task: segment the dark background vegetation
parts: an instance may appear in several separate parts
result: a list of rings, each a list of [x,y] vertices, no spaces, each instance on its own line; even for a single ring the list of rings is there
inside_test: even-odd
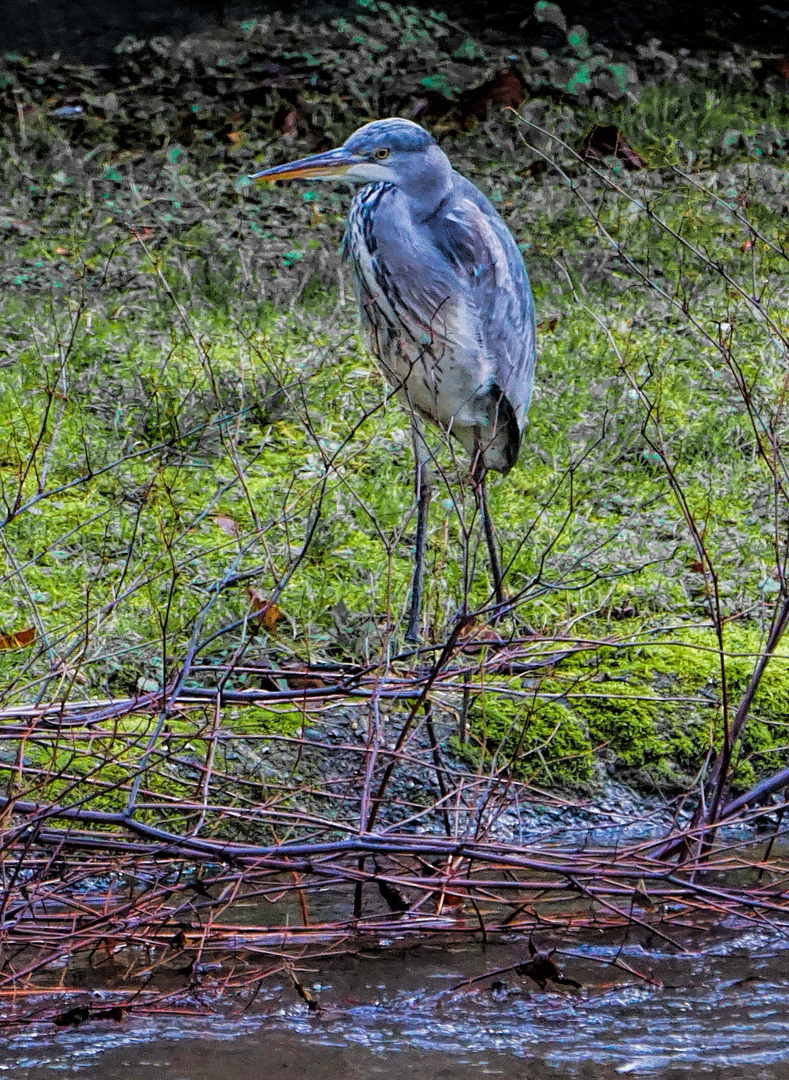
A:
[[[128,2],[97,0],[6,0],[0,9],[0,40],[2,47],[45,54],[59,51],[64,58],[94,63],[113,63],[115,46],[123,36],[148,37],[158,35],[177,37],[222,26],[227,21],[249,18],[270,12],[279,12],[322,21],[351,13],[357,5],[349,0],[318,2],[265,3],[260,0],[193,0],[189,3],[163,3],[158,0],[135,0]],[[786,49],[789,32],[789,7],[781,0],[770,3],[742,3],[731,0],[715,3],[690,3],[686,0],[571,0],[561,6],[569,22],[586,26],[593,41],[611,47],[629,47],[658,37],[666,47],[719,50],[736,46],[770,51]],[[511,40],[513,28],[520,27],[525,45],[550,44],[556,35],[532,17],[530,4],[517,2],[484,4],[466,2],[427,3],[423,0],[414,7],[438,7],[474,34],[503,32]]]

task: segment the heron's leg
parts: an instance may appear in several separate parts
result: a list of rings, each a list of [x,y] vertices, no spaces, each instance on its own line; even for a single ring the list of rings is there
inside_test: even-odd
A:
[[[482,523],[488,550],[495,595],[497,606],[502,607],[505,602],[501,564],[492,521],[488,509],[485,488],[486,469],[481,446],[478,441],[478,446],[472,466],[471,479]]]
[[[424,555],[429,506],[432,494],[433,478],[429,463],[429,456],[421,423],[414,417],[412,429],[415,470],[415,489],[417,501],[417,524],[414,567],[412,583],[411,604],[405,640],[411,643],[418,642],[420,638],[420,628],[424,573]]]

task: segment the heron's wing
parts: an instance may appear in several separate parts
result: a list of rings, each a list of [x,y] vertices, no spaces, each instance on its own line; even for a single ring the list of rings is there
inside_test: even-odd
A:
[[[398,191],[367,189],[357,195],[360,210],[376,211],[357,214],[357,227],[365,229],[352,250],[360,285],[376,302],[370,306],[370,318],[406,331],[420,349],[430,343],[436,352],[449,353],[457,364],[466,363],[482,376],[489,389],[496,384],[512,405],[521,430],[531,398],[535,355],[534,305],[523,258],[508,227],[492,205],[471,182],[455,172],[452,193],[429,219],[410,224],[409,208],[400,204]],[[346,246],[352,246],[353,213]]]
[[[491,205],[471,183],[456,174],[457,184],[431,217],[414,221],[406,195],[391,187],[376,184],[357,193],[349,218],[345,247],[354,264],[361,311],[385,374],[393,384],[404,383],[411,403],[425,415],[448,425],[473,453],[475,428],[492,424],[500,428],[501,457],[491,454],[492,465],[505,471],[515,460],[531,394],[534,360],[534,323],[532,298],[521,254],[508,228]]]
[[[522,428],[532,394],[535,359],[534,304],[526,270],[521,253],[510,230],[492,205],[473,184],[456,173],[454,197],[443,213],[437,216],[432,230],[436,246],[443,256],[456,269],[458,282],[467,302],[467,316],[481,352],[491,360],[495,371],[495,382],[506,395],[518,418],[518,426]]]

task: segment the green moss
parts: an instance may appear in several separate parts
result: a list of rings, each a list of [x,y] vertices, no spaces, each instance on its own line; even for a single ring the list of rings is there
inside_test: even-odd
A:
[[[478,765],[496,755],[497,768],[505,767],[517,778],[573,786],[590,780],[593,754],[635,782],[670,789],[687,789],[704,764],[711,748],[718,750],[722,743],[721,663],[714,631],[695,629],[676,633],[672,639],[624,649],[602,649],[580,664],[569,660],[535,683],[529,694],[514,680],[509,688],[482,693],[470,710],[471,759]],[[734,791],[741,791],[785,764],[789,739],[789,660],[778,656],[768,665],[735,757]],[[756,628],[747,626],[728,626],[725,636],[725,673],[731,719],[747,687],[762,642]]]
[[[585,722],[594,748],[605,748],[616,755],[616,760],[629,767],[639,768],[660,759],[662,749],[657,729],[657,719],[659,712],[659,699],[643,685],[634,685],[617,681],[615,685],[605,684],[599,687],[599,695],[572,699],[572,711]]]
[[[140,787],[135,814],[139,821],[160,824],[162,819],[145,808],[153,797],[165,805],[185,802],[199,808],[214,728],[213,710],[174,715],[167,721],[153,750],[149,752],[150,738],[159,724],[156,716],[132,715],[116,722],[112,734],[89,737],[79,729],[66,730],[46,740],[40,738],[15,746],[9,743],[0,764],[10,778],[17,798],[113,813],[125,812],[131,783],[139,773]],[[240,737],[265,734],[298,736],[303,729],[304,714],[291,708],[263,709],[252,707],[241,710],[229,710],[223,719],[213,767],[239,776],[239,784],[223,781],[225,804],[232,806],[235,797],[247,803],[250,796],[260,792],[247,790],[240,778],[252,772],[248,759],[238,754]],[[167,818],[167,827],[184,831],[200,810],[187,812],[176,810]],[[209,813],[203,832],[209,835],[222,828],[221,814],[215,822]],[[18,780],[19,753],[24,764],[21,785]],[[253,755],[259,743],[256,738],[248,741]]]
[[[582,721],[560,703],[535,701],[530,695],[509,696],[506,692],[488,691],[478,697],[469,711],[470,730],[472,735],[470,760],[484,771],[492,767],[515,778],[540,784],[574,787],[589,781],[592,775],[592,746]]]

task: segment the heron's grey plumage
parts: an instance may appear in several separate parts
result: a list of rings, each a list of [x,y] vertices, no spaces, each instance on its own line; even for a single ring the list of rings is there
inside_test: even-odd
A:
[[[484,504],[483,480],[486,468],[508,473],[517,459],[533,388],[535,356],[534,306],[526,269],[513,235],[490,201],[467,179],[456,171],[429,132],[408,120],[395,118],[370,122],[350,136],[342,147],[257,174],[255,179],[344,176],[364,183],[351,205],[343,247],[353,267],[359,309],[373,351],[384,374],[415,417],[434,422],[457,438],[471,455],[491,557],[498,601],[502,601],[501,577],[492,529]],[[420,504],[417,555],[409,636],[414,636],[421,591],[421,554],[429,495],[429,470],[419,437],[415,437]]]
[[[396,182],[380,180],[358,191],[352,203],[343,249],[353,265],[360,309],[373,349],[386,376],[419,415],[451,431],[473,457],[480,439],[486,467],[506,473],[516,461],[531,397],[534,372],[534,309],[525,266],[513,235],[488,199],[467,179],[454,170],[431,137],[432,168],[441,179],[417,201]],[[384,138],[389,144],[423,130],[406,120],[376,121],[353,135],[346,146]]]

